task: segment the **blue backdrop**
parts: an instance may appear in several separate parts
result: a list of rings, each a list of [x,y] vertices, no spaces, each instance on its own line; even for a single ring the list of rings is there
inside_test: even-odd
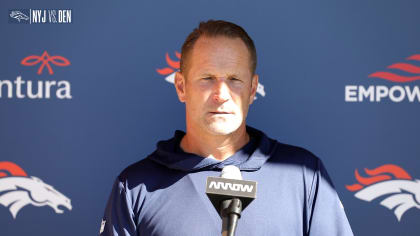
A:
[[[263,90],[251,107],[247,122],[282,142],[307,148],[323,160],[340,196],[355,235],[419,235],[420,205],[420,184],[414,185],[416,179],[420,179],[420,146],[418,142],[420,110],[420,43],[420,2],[407,0],[345,1],[321,0],[249,1],[74,1],[30,0],[14,1],[0,1],[0,92],[0,235],[97,235],[106,203],[114,179],[124,167],[143,158],[154,150],[157,141],[171,137],[175,129],[185,129],[184,106],[178,100],[170,79],[177,66],[177,55],[186,36],[202,20],[223,18],[243,26],[254,40],[258,53],[258,72]],[[389,192],[369,201],[356,197],[357,193],[378,184],[383,184],[383,189],[391,191],[386,184],[395,179],[402,179],[404,197],[396,197],[400,191]],[[55,210],[53,205],[32,204],[42,196],[54,196],[49,200],[63,204]],[[382,200],[393,196],[403,201],[391,207],[381,205]],[[41,191],[37,186],[16,183],[38,183],[46,192],[38,195],[29,191]],[[398,205],[407,206],[399,220],[396,213]],[[355,179],[356,168],[361,176]],[[46,21],[41,22],[45,9]],[[44,184],[30,177],[40,178]]]

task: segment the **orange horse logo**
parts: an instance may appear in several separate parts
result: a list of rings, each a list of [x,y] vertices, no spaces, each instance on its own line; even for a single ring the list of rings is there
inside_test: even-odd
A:
[[[13,217],[15,219],[21,208],[29,204],[39,207],[46,206],[53,208],[56,213],[60,215],[64,211],[58,207],[63,206],[70,210],[72,209],[71,200],[56,190],[52,186],[45,183],[39,178],[32,176],[29,177],[23,169],[14,163],[10,162],[0,162],[0,204],[8,208]]]
[[[416,179],[415,180],[403,169],[397,165],[387,164],[374,169],[373,170],[365,169],[366,174],[370,177],[361,177],[357,169],[355,171],[355,176],[358,183],[351,185],[346,185],[346,187],[349,191],[356,192],[355,197],[365,201],[370,202],[375,199],[382,198],[384,199],[379,204],[393,211],[398,221],[400,221],[404,213],[411,208],[416,208],[420,209],[420,180]]]

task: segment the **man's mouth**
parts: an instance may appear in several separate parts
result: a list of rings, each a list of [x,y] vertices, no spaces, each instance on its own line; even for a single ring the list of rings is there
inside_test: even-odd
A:
[[[234,114],[231,112],[210,112],[210,114]]]

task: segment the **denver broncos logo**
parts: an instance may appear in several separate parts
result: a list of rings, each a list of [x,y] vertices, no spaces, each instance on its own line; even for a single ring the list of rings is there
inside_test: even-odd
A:
[[[379,203],[383,206],[393,211],[399,222],[403,214],[408,210],[414,207],[420,209],[420,180],[416,179],[414,180],[405,170],[398,166],[390,164],[387,164],[372,170],[364,169],[366,173],[369,177],[361,177],[357,169],[355,171],[355,176],[358,183],[351,185],[346,185],[346,187],[349,191],[356,192],[355,197],[365,201],[370,202],[375,199],[379,198],[384,199]]]
[[[20,22],[22,20],[29,20],[29,17],[20,11],[11,11],[10,15],[9,15],[10,17],[15,19],[19,21]]]
[[[179,60],[177,61],[173,60],[170,58],[168,53],[166,53],[165,56],[166,61],[169,67],[167,67],[160,69],[155,70],[161,75],[162,75],[166,76],[165,80],[170,83],[174,83],[175,76],[175,72],[179,70],[180,66],[180,64]],[[260,83],[258,83],[257,89],[257,93],[264,97],[265,97],[266,93],[265,94],[264,86]],[[179,52],[175,51],[175,56],[179,59],[181,58],[181,54]],[[255,99],[257,99],[257,96],[255,96]]]
[[[157,69],[157,72],[162,75],[166,75],[165,79],[167,82],[174,83],[175,76],[175,72],[179,70],[180,66],[180,62],[179,61],[175,61],[170,58],[168,53],[166,53],[165,58],[167,63],[169,67],[166,67],[161,69]],[[182,58],[181,57],[181,55],[179,52],[175,51],[175,54],[178,59]]]
[[[45,183],[39,178],[32,176],[29,177],[24,170],[14,163],[10,162],[0,162],[0,204],[8,208],[14,219],[21,208],[29,204],[39,207],[44,206],[49,206],[54,209],[55,212],[59,214],[63,213],[63,210],[58,207],[63,206],[71,211],[72,207],[70,200],[51,186]]]

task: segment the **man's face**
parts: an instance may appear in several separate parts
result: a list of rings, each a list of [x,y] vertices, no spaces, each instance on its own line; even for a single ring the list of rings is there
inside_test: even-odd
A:
[[[258,76],[251,73],[250,64],[250,56],[247,47],[241,39],[235,37],[234,39],[221,36],[219,37],[200,37],[196,42],[188,58],[186,69],[182,74],[177,72],[175,84],[180,101],[186,103],[186,111],[187,127],[196,129],[200,132],[206,132],[216,135],[226,135],[236,131],[239,127],[244,126],[249,106],[253,102],[258,82]]]

